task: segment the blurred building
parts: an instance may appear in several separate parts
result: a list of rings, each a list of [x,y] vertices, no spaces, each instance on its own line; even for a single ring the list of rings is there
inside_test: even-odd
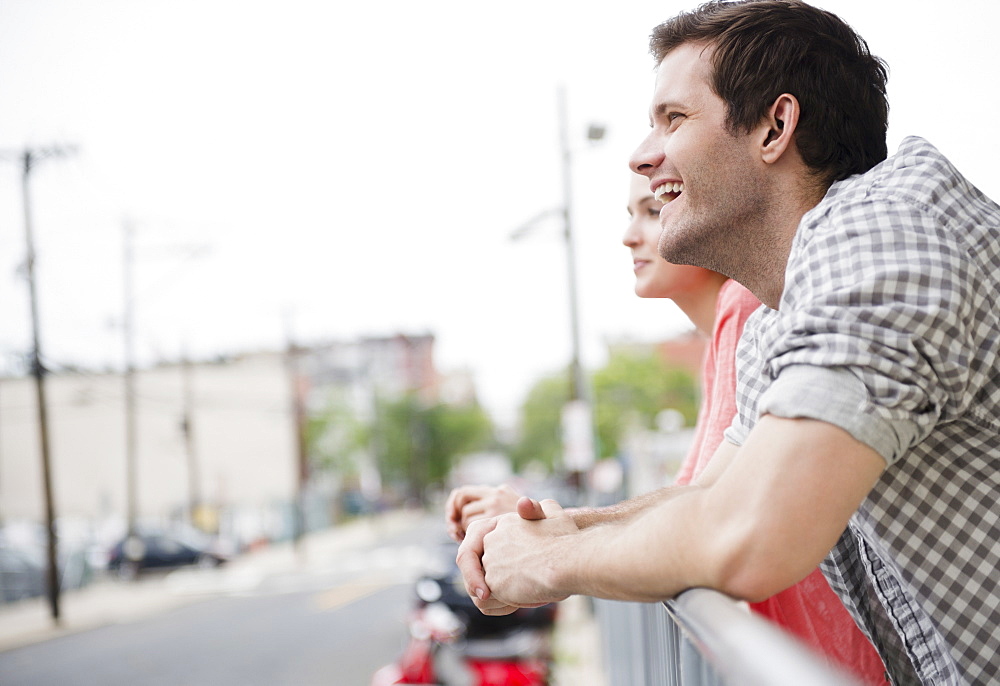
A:
[[[299,451],[296,413],[335,386],[351,395],[358,408],[369,408],[376,393],[388,398],[410,390],[433,402],[441,390],[464,384],[442,381],[433,361],[434,336],[401,335],[320,345],[288,352],[262,352],[189,365],[169,364],[136,371],[136,497],[139,521],[161,523],[186,518],[195,497],[212,514],[208,521],[250,537],[252,530],[267,538],[288,535],[298,487]],[[124,381],[121,373],[52,372],[46,377],[54,496],[58,517],[124,524],[126,505],[126,417]],[[34,380],[26,377],[0,379],[0,519],[42,522],[44,509]],[[194,494],[191,480],[192,467],[196,476]]]
[[[370,419],[378,400],[390,400],[412,392],[425,404],[471,405],[477,402],[474,378],[470,370],[457,370],[444,374],[437,369],[434,360],[435,337],[431,334],[408,335],[399,334],[385,337],[372,337],[315,344],[300,351],[296,365],[305,382],[303,390],[306,405],[320,412],[331,397],[343,398],[358,417]]]
[[[386,337],[367,337],[354,340],[328,342],[311,346],[301,352],[299,370],[308,381],[308,400],[310,404],[321,403],[333,392],[347,398],[354,409],[363,415],[371,411],[375,397],[392,398],[413,391],[425,402],[432,403],[439,399],[442,381],[434,363],[434,338],[432,334],[412,335],[398,334]]]
[[[290,388],[283,354],[262,353],[189,366],[164,365],[135,372],[135,408],[137,443],[135,454],[137,514],[140,522],[159,523],[186,516],[192,496],[190,473],[194,465],[201,502],[219,509],[286,507],[293,497],[295,443]],[[54,496],[58,516],[100,522],[124,521],[126,506],[125,382],[121,373],[50,373],[46,378]],[[43,511],[38,420],[33,379],[24,377],[0,380],[0,514],[6,520],[43,520]],[[191,390],[185,393],[185,373]]]

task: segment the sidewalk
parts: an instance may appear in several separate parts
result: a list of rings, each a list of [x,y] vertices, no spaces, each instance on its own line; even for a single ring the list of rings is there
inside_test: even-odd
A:
[[[553,672],[553,686],[607,686],[608,682],[601,661],[602,653],[598,628],[587,597],[573,596],[561,603],[554,635],[555,666]]]
[[[332,559],[336,554],[359,548],[383,537],[406,531],[422,515],[399,510],[306,535],[299,551],[290,543],[277,544],[239,556],[207,578],[203,593],[192,593],[190,585],[180,592],[177,575],[152,576],[127,583],[104,578],[84,588],[61,594],[61,620],[58,626],[52,620],[47,598],[36,598],[0,607],[0,652],[107,625],[129,623],[188,604],[201,601],[223,585],[229,590],[252,589],[266,576],[303,569],[303,560]],[[575,597],[564,601],[560,609],[554,639],[555,659],[554,686],[605,686],[606,682],[600,667],[600,647],[596,624],[585,599]]]

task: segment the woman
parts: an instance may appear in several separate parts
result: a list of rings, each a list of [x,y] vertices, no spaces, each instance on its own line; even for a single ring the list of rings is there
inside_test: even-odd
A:
[[[642,298],[668,298],[674,301],[699,331],[710,339],[702,367],[702,401],[696,425],[695,439],[675,479],[676,484],[687,484],[703,470],[735,413],[735,349],[746,320],[761,303],[745,287],[718,273],[698,267],[671,264],[660,257],[657,248],[660,231],[659,214],[662,204],[653,197],[645,177],[635,175],[631,181],[628,208],[631,219],[622,241],[631,251],[636,279],[634,292]]]

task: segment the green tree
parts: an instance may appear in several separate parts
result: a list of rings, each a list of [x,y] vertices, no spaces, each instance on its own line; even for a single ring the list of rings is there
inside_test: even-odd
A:
[[[607,364],[591,376],[591,386],[593,390],[597,456],[608,456],[616,454],[625,431],[631,423],[652,429],[657,413],[669,407],[680,411],[688,424],[693,424],[697,415],[697,387],[693,375],[685,369],[669,366],[654,354],[619,352],[612,355]],[[534,460],[551,469],[561,456],[561,410],[570,397],[567,373],[561,373],[541,379],[533,386],[521,408],[521,429],[519,439],[511,451],[517,470]]]
[[[363,422],[359,420],[347,401],[339,394],[331,394],[323,411],[311,414],[306,420],[305,435],[307,450],[312,466],[322,470],[334,470],[349,479],[357,476],[359,469],[358,458],[360,453],[368,444],[370,432]]]
[[[455,406],[444,404],[425,405],[415,394],[407,394],[394,399],[379,401],[376,420],[371,428],[371,438],[380,472],[385,482],[404,485],[409,495],[423,501],[428,487],[443,485],[455,459],[458,455],[493,446],[493,422],[479,405]]]
[[[427,477],[430,485],[444,485],[457,456],[494,447],[494,426],[488,414],[478,405],[458,406],[438,404],[427,409],[427,436],[431,458],[427,464]]]
[[[625,429],[631,423],[636,423],[645,428],[653,428],[657,414],[667,408],[679,410],[689,425],[695,422],[698,410],[697,387],[694,376],[685,369],[668,365],[658,355],[620,352],[612,355],[605,367],[594,374],[592,383],[595,399],[595,421],[601,455],[616,455]]]
[[[520,470],[530,463],[539,462],[551,471],[561,454],[561,415],[563,407],[569,399],[569,380],[566,372],[540,379],[531,389],[521,407],[520,435],[516,444],[512,447],[511,452],[514,468]]]

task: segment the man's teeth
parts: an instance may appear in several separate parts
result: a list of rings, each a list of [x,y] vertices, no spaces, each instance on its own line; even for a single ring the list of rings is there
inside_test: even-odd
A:
[[[679,193],[683,192],[684,188],[683,183],[677,182],[666,183],[657,188],[656,193],[656,199],[663,203],[670,202]]]

